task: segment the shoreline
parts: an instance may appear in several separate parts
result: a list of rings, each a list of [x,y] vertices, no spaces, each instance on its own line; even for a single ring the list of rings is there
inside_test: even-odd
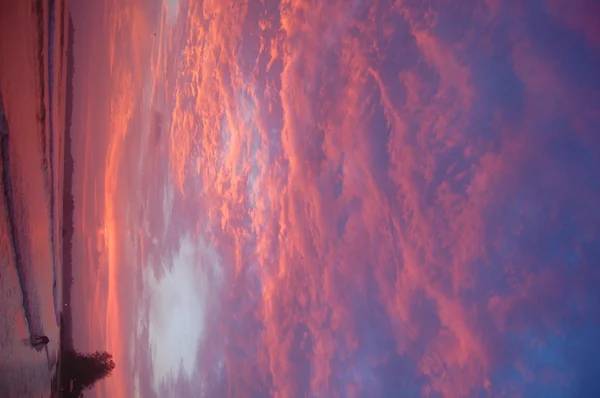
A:
[[[66,396],[61,390],[64,375],[62,371],[63,357],[64,353],[73,349],[71,301],[71,287],[73,282],[72,253],[74,218],[74,203],[72,194],[74,162],[71,150],[72,145],[71,138],[71,131],[73,100],[74,48],[74,28],[71,15],[64,0],[60,15],[61,21],[69,23],[66,29],[67,35],[66,39],[61,35],[60,40],[61,44],[66,42],[66,60],[67,64],[65,112],[65,131],[63,145],[64,160],[63,175],[62,228],[61,232],[62,238],[62,285],[60,290],[62,307],[60,311],[59,322],[60,340],[58,347],[56,366],[56,371],[51,382],[51,397]]]

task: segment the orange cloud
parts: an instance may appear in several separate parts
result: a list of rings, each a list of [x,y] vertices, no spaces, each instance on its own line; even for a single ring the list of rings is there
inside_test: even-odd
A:
[[[388,362],[398,361],[412,395],[458,397],[507,391],[495,375],[500,363],[517,361],[503,335],[526,330],[524,314],[539,311],[539,324],[557,322],[546,303],[559,303],[560,272],[541,272],[529,257],[551,259],[519,247],[522,233],[536,234],[532,219],[549,230],[557,224],[543,222],[536,204],[541,198],[556,197],[563,206],[571,200],[547,177],[530,172],[540,163],[565,185],[569,179],[554,163],[550,142],[541,137],[546,128],[536,124],[560,113],[586,143],[598,143],[588,132],[596,116],[584,99],[597,99],[595,92],[580,85],[547,60],[527,29],[525,11],[487,2],[474,9],[398,0],[391,9],[386,2],[346,2],[319,4],[288,0],[276,7],[245,2],[206,1],[189,5],[182,48],[173,36],[166,59],[169,94],[173,96],[168,157],[186,222],[198,215],[196,233],[208,236],[223,258],[228,281],[222,298],[223,318],[215,321],[211,345],[224,347],[225,396],[248,396],[264,388],[274,397],[315,396],[377,396],[388,390],[392,378],[379,375]],[[217,347],[204,347],[213,356],[200,361],[201,374],[210,375],[221,354]],[[579,200],[589,208],[596,195],[580,181],[570,183],[589,198]],[[558,204],[548,204],[544,211],[558,213]]]
[[[99,271],[101,276],[107,274],[107,287],[106,296],[99,300],[105,302],[106,314],[102,319],[96,315],[94,321],[95,327],[102,327],[101,335],[106,345],[105,349],[112,354],[117,364],[117,369],[101,389],[111,396],[122,397],[130,396],[132,385],[132,373],[130,357],[130,341],[133,331],[132,326],[136,321],[130,317],[131,307],[130,301],[135,299],[129,279],[132,270],[127,270],[132,264],[123,261],[129,251],[126,240],[128,224],[127,220],[128,214],[123,210],[135,197],[131,190],[123,190],[127,157],[136,156],[126,144],[127,137],[131,134],[140,134],[131,130],[135,127],[134,114],[142,99],[142,87],[146,66],[152,43],[150,14],[146,12],[140,2],[114,2],[107,4],[108,51],[110,55],[107,65],[111,81],[107,97],[109,113],[107,144],[102,175],[101,191],[104,197],[101,201],[103,218],[102,239],[101,267],[107,267]]]
[[[122,165],[123,147],[124,138],[127,133],[133,110],[134,103],[132,82],[130,72],[124,71],[115,83],[115,96],[111,103],[111,136],[106,159],[105,184],[104,183],[105,199],[104,219],[105,227],[105,249],[107,253],[108,281],[107,311],[106,320],[107,351],[112,353],[117,363],[125,363],[126,349],[119,311],[121,306],[118,287],[121,282],[119,276],[119,267],[122,267],[120,250],[123,248],[119,238],[120,230],[124,226],[119,221],[124,216],[117,209],[122,198],[119,196],[117,183]],[[126,372],[115,372],[114,379],[109,380],[110,384],[115,386],[115,396],[127,396],[123,379],[127,377]]]

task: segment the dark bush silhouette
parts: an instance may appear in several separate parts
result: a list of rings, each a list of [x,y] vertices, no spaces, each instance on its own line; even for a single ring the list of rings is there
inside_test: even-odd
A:
[[[82,397],[83,391],[90,389],[100,380],[110,376],[115,366],[112,355],[106,352],[101,352],[97,351],[93,353],[85,354],[80,353],[74,350],[71,350],[64,354],[61,375],[62,380],[61,384],[66,393],[66,396]],[[73,391],[69,394],[68,392],[71,380],[73,381]]]

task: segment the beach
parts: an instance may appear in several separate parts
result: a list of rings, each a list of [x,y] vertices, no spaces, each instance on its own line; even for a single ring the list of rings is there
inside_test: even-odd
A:
[[[2,2],[0,6],[0,74],[1,150],[0,167],[2,179],[2,194],[0,198],[0,320],[0,396],[8,397],[51,396],[52,384],[57,384],[60,349],[60,329],[61,311],[67,303],[63,302],[63,236],[64,174],[65,148],[67,79],[68,11],[64,0],[27,2],[17,1]],[[51,340],[43,350],[35,350],[30,343],[30,335],[46,335]]]

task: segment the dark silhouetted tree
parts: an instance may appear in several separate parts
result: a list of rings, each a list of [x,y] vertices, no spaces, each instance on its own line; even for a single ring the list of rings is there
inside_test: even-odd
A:
[[[73,381],[73,389],[71,396],[81,397],[84,390],[90,389],[100,380],[110,376],[115,367],[112,354],[97,351],[90,354],[83,354],[71,349],[63,358],[62,377],[62,381],[63,389],[68,391],[71,380]]]

